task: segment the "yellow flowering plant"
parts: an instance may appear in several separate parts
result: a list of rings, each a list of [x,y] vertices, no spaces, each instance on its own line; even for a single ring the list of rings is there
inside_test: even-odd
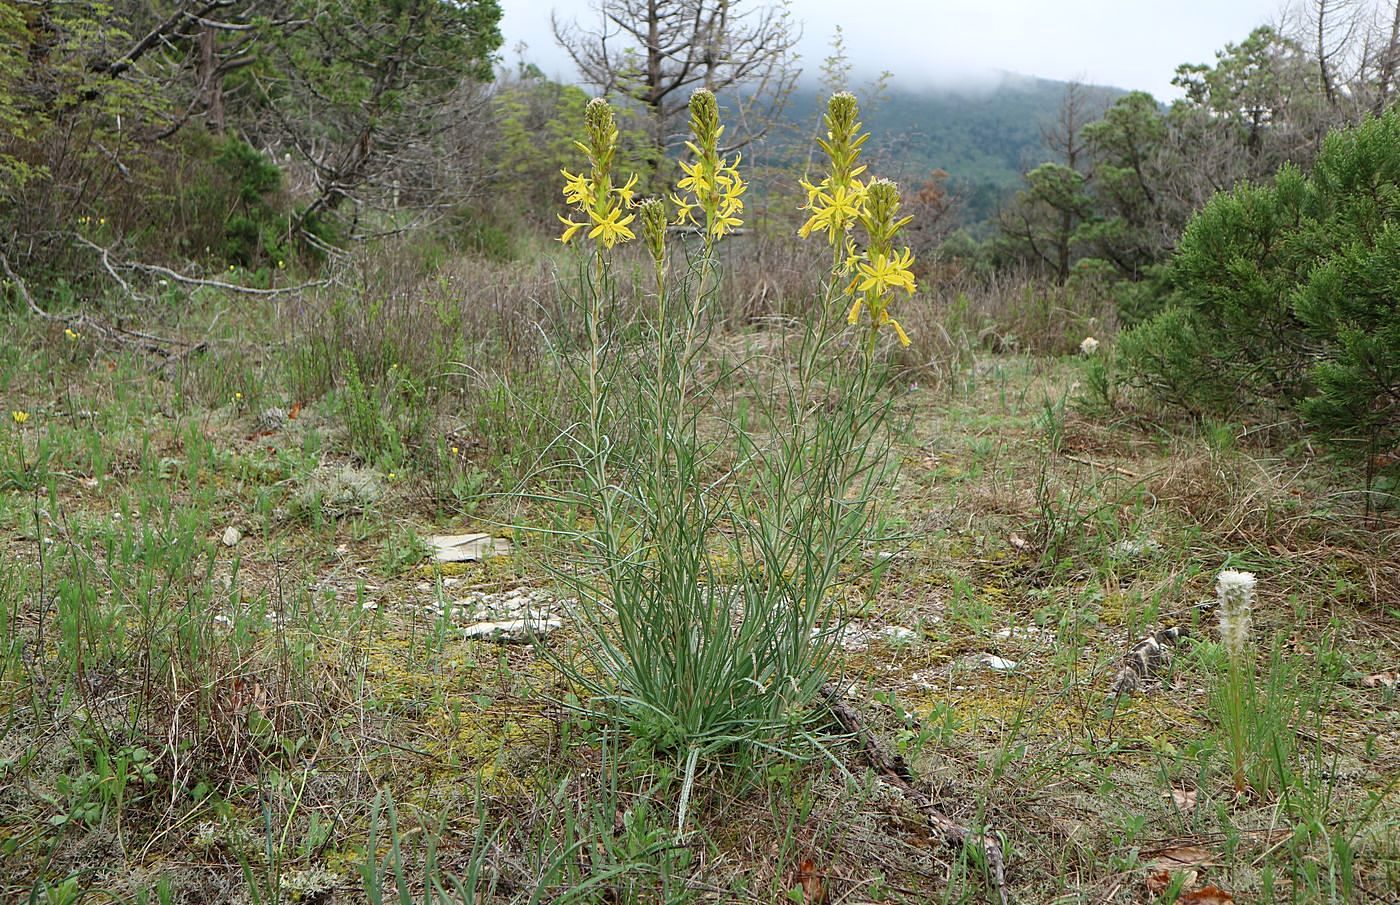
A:
[[[589,172],[564,172],[565,241],[585,231],[594,241],[591,269],[581,256],[573,299],[584,326],[581,349],[559,346],[587,413],[560,430],[568,500],[580,512],[567,549],[542,564],[578,598],[581,642],[569,655],[543,648],[580,692],[578,706],[594,718],[625,727],[644,747],[678,757],[680,830],[700,760],[731,764],[736,749],[763,758],[809,733],[822,686],[832,674],[843,612],[832,592],[858,562],[888,472],[887,385],[870,352],[894,294],[913,290],[912,255],[894,243],[903,223],[892,183],[864,183],[857,105],[849,94],[834,98],[828,112],[830,174],[807,189],[805,234],[826,233],[833,248],[832,280],[822,309],[796,321],[771,354],[783,356],[788,379],[753,401],[748,421],[723,410],[725,371],[706,356],[721,273],[715,247],[743,224],[746,184],[738,160],[721,154],[724,128],[715,94],[700,89],[690,99],[687,150],[678,183],[661,199],[634,200],[632,179],[616,188],[610,179],[618,135],[605,101],[590,102],[584,121]],[[632,237],[635,227],[654,271],[655,316],[615,322],[617,286],[608,250]],[[842,318],[828,316],[839,299],[851,298],[872,314],[869,341],[852,368]],[[674,267],[667,239],[677,225],[694,228],[705,242],[684,268]],[[744,563],[737,579],[721,563]]]
[[[806,239],[814,232],[826,232],[829,243],[841,249],[847,249],[849,229],[859,220],[864,203],[865,187],[859,178],[866,170],[866,166],[858,163],[862,146],[869,140],[869,133],[861,133],[856,98],[848,92],[841,92],[831,98],[823,118],[827,131],[826,138],[816,141],[826,155],[830,166],[828,174],[816,185],[804,178],[798,181],[806,194],[806,202],[801,209],[811,212],[809,218],[799,229],[799,237]]]
[[[875,180],[867,189],[865,206],[860,218],[868,239],[867,247],[857,260],[855,266],[856,274],[846,290],[855,297],[848,314],[848,322],[855,325],[863,308],[870,317],[870,341],[872,345],[878,329],[888,325],[893,329],[902,345],[907,346],[911,343],[902,327],[888,311],[895,289],[902,289],[912,296],[917,288],[912,272],[913,254],[907,246],[897,253],[894,249],[896,235],[913,217],[899,217],[900,198],[897,186],[888,180]]]

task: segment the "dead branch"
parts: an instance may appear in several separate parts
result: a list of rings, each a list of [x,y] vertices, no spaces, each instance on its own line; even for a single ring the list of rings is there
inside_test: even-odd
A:
[[[925,817],[931,830],[948,845],[962,847],[980,843],[999,901],[1004,905],[1008,902],[1005,887],[1005,860],[1000,840],[990,833],[978,834],[940,812],[929,796],[918,788],[913,773],[903,758],[882,746],[867,727],[861,717],[833,685],[827,684],[822,689],[823,696],[833,716],[843,729],[857,740],[867,760],[875,770],[880,780],[896,789],[907,799],[916,804]]]
[[[188,276],[163,266],[132,261],[118,261],[113,265],[109,249],[98,245],[80,236],[75,236],[75,242],[97,252],[101,256],[104,267],[128,294],[134,295],[129,286],[116,272],[116,268],[159,275],[185,285],[212,287],[236,293],[263,296],[274,296],[299,292],[328,285],[327,281],[314,281],[286,287],[266,289],[244,286],[219,280]]]
[[[14,270],[4,253],[0,251],[0,269],[15,288],[33,316],[52,323],[61,323],[76,333],[84,333],[111,346],[132,348],[162,358],[166,365],[182,361],[207,349],[206,341],[193,342],[172,339],[109,324],[86,312],[66,317],[43,310],[34,299],[25,282]]]
[[[1110,464],[1095,461],[1068,453],[1062,453],[1063,458],[1074,463],[1114,473],[1128,478],[1139,479],[1141,475],[1124,468]]]

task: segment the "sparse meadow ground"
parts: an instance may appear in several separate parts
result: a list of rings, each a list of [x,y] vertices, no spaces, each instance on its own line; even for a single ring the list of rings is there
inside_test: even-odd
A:
[[[548,538],[518,531],[515,555],[452,567],[429,565],[420,538],[437,532],[562,524],[571,513],[501,495],[531,471],[552,437],[521,406],[544,418],[556,380],[533,348],[453,350],[477,364],[451,373],[388,359],[359,387],[335,361],[323,396],[302,395],[313,335],[297,333],[290,303],[205,296],[161,317],[163,332],[201,336],[218,312],[209,352],[164,369],[142,353],[101,348],[21,317],[9,317],[0,378],[7,409],[30,414],[3,436],[3,737],[0,743],[0,834],[5,902],[368,901],[423,901],[424,883],[488,877],[499,901],[989,901],[977,858],[933,845],[916,813],[881,790],[841,742],[752,763],[747,772],[702,772],[694,785],[688,834],[675,838],[679,780],[671,766],[569,711],[569,686],[532,647],[464,639],[450,604],[470,591],[547,587]],[[1157,425],[1144,412],[1077,407],[1087,363],[1069,356],[988,353],[969,347],[965,366],[932,386],[916,371],[894,392],[900,475],[866,568],[850,569],[837,593],[859,625],[910,629],[843,654],[841,671],[874,730],[907,758],[949,815],[1003,834],[1012,901],[1171,901],[1170,878],[1147,890],[1169,861],[1248,902],[1391,901],[1400,872],[1395,800],[1400,751],[1394,672],[1400,652],[1394,512],[1372,516],[1304,448],[1285,455],[1254,445],[1238,426]],[[1228,564],[1257,573],[1258,680],[1268,702],[1250,718],[1260,740],[1251,794],[1235,797],[1227,733],[1211,698],[1220,667],[1211,601],[1216,571]],[[1106,705],[1111,679],[1134,641],[1168,623],[1192,630],[1169,665],[1114,711]],[[412,366],[403,380],[433,389],[372,400],[379,422],[418,432],[398,445],[356,434],[355,395]],[[778,327],[726,329],[706,354],[761,363]],[[468,311],[436,308],[455,290],[422,286],[410,307],[448,343]],[[753,366],[729,384],[736,405],[770,376]],[[543,643],[563,651],[576,637],[569,626]],[[344,335],[320,339],[368,360]],[[268,424],[261,414],[276,406],[296,416]],[[1008,672],[987,667],[988,654],[1016,663]]]
[[[275,296],[177,290],[140,311],[144,330],[204,343],[175,358],[10,312],[0,366],[7,421],[0,442],[0,697],[0,899],[35,902],[931,902],[1392,902],[1400,882],[1400,731],[1395,680],[1400,654],[1400,532],[1393,500],[1362,500],[1354,476],[1255,426],[1171,421],[1116,389],[1110,367],[1103,312],[1088,290],[957,292],[943,285],[884,309],[905,279],[889,211],[866,253],[855,343],[803,331],[803,306],[821,298],[831,251],[751,241],[713,259],[709,244],[684,262],[707,306],[695,321],[651,319],[647,252],[487,264],[400,245],[334,271],[332,286]],[[998,840],[1007,860],[1006,888],[995,889],[982,847],[947,848],[832,724],[816,688],[827,677],[949,818]],[[701,639],[676,624],[674,647],[641,651],[587,606],[642,607],[652,575],[708,625]],[[564,627],[527,645],[467,636],[482,598],[549,601]],[[627,671],[667,656],[737,681],[719,704],[675,701]],[[805,358],[811,343],[832,342],[833,360],[886,361],[873,428],[844,405],[868,388]],[[480,531],[511,540],[511,553],[463,563],[435,563],[427,537]],[[627,225],[594,143],[592,183],[574,189],[577,212],[614,231]],[[1134,645],[1168,626],[1182,630],[1166,657],[1145,657],[1132,694],[1111,695]],[[696,655],[719,644],[739,657],[800,660],[768,685]],[[1228,650],[1217,634],[1217,573],[1232,569],[1236,609]],[[711,225],[733,215],[742,182],[695,201]],[[757,612],[790,636],[780,650],[747,628]],[[837,415],[870,432],[863,447],[828,427]],[[783,552],[803,518],[823,543]],[[766,526],[776,499],[816,501]],[[781,584],[808,607],[791,625],[792,599],[765,595]],[[609,288],[607,342],[599,340],[600,285]],[[636,455],[612,472],[601,465],[613,449]],[[832,448],[845,471],[812,468]],[[588,292],[567,304],[575,266]],[[666,475],[686,480],[668,509]]]

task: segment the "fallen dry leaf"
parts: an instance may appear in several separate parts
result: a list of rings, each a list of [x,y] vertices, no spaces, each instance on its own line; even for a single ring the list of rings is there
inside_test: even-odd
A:
[[[1383,687],[1390,688],[1394,688],[1400,678],[1395,671],[1386,671],[1366,676],[1361,679],[1361,686],[1369,688]]]
[[[814,905],[826,902],[826,891],[820,875],[818,874],[815,863],[810,859],[804,859],[800,864],[796,876],[796,885],[802,889],[804,905]]]
[[[1235,901],[1232,894],[1213,885],[1209,885],[1200,889],[1185,894],[1177,899],[1178,905],[1231,905]]]
[[[1198,794],[1196,790],[1186,790],[1173,787],[1169,792],[1164,792],[1163,797],[1170,797],[1178,810],[1183,814],[1189,814],[1196,806]]]
[[[1159,850],[1148,853],[1153,857],[1148,863],[1148,867],[1153,870],[1169,870],[1206,865],[1213,862],[1214,856],[1211,851],[1195,846],[1178,846]]]
[[[1184,892],[1194,888],[1198,876],[1197,872],[1193,870],[1181,872],[1162,870],[1148,875],[1145,880],[1146,889],[1150,895],[1159,896],[1169,888],[1175,876],[1182,876],[1183,880],[1178,890]]]
[[[300,401],[293,404],[288,412],[288,420],[296,420],[301,412],[303,405]]]
[[[1024,552],[1031,550],[1031,544],[1025,539],[1018,534],[1014,533],[1009,536],[1010,545],[1016,550]]]

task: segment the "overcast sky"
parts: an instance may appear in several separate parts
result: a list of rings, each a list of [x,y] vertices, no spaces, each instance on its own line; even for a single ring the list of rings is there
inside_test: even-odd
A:
[[[792,0],[793,15],[803,23],[802,66],[813,75],[825,56],[835,25],[842,24],[851,61],[861,71],[892,70],[896,86],[967,80],[1000,70],[1055,79],[1081,81],[1149,91],[1163,100],[1178,96],[1170,81],[1178,63],[1211,61],[1224,43],[1242,40],[1255,26],[1276,19],[1284,0],[922,0]],[[574,80],[575,70],[553,39],[548,21],[553,10],[564,20],[596,21],[590,0],[502,0],[505,58],[514,64],[516,43],[527,43],[526,57],[557,79]],[[761,4],[768,0],[743,0],[744,5]]]

